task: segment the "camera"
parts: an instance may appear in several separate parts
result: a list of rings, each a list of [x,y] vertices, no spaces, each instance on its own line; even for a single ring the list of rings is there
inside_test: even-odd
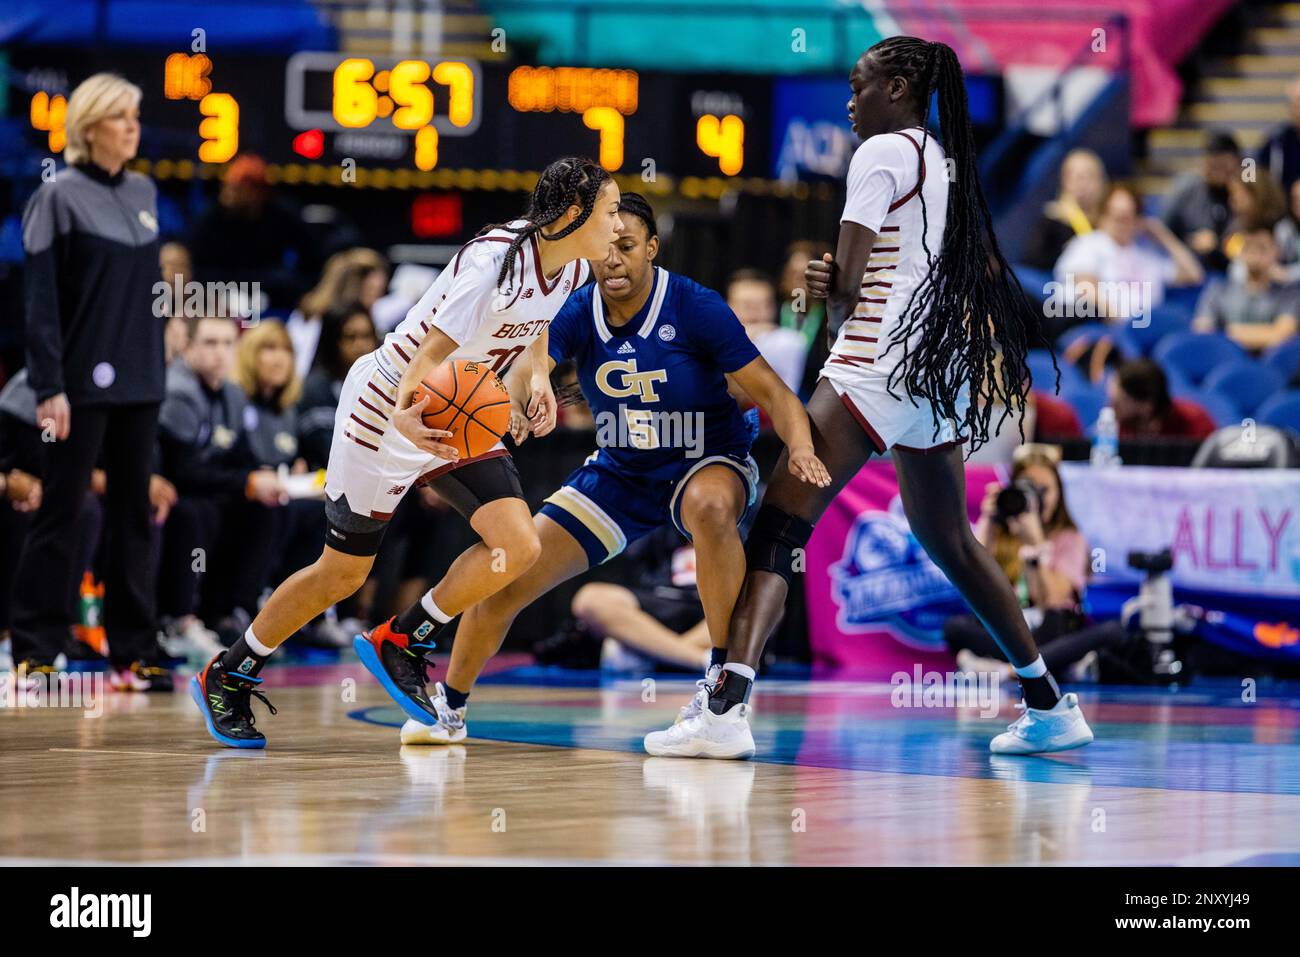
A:
[[[1168,574],[1173,566],[1171,550],[1166,548],[1156,552],[1131,551],[1127,558],[1129,567],[1147,573],[1136,596],[1125,603],[1120,617],[1127,627],[1136,618],[1138,629],[1146,639],[1151,657],[1151,674],[1159,681],[1176,681],[1184,668],[1173,643],[1176,635],[1190,632],[1195,626],[1195,616],[1191,608],[1174,605],[1172,583]]]
[[[1032,510],[1041,514],[1041,500],[1037,487],[1032,483],[1021,478],[998,492],[995,505],[995,519],[1004,525],[1007,520]]]

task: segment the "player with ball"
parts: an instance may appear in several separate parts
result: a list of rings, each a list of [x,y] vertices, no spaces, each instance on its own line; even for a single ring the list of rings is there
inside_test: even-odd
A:
[[[415,605],[354,641],[359,657],[409,717],[432,726],[450,706],[441,696],[431,699],[424,685],[435,633],[455,616],[510,584],[534,564],[541,548],[513,460],[499,439],[509,425],[516,434],[546,435],[554,426],[556,405],[549,381],[547,328],[571,292],[586,281],[589,259],[603,259],[621,231],[618,187],[597,163],[576,157],[557,160],[541,173],[524,218],[487,229],[465,245],[379,349],[353,364],[340,396],[326,478],[327,536],[321,557],[280,584],[240,640],[195,675],[190,691],[214,740],[235,748],[265,748],[266,738],[255,726],[251,697],[263,699],[260,672],[274,649],[313,618],[364,585],[395,507],[413,486],[428,484],[467,519],[481,540],[458,557],[443,579]],[[513,415],[501,381],[514,362],[530,363],[531,375],[511,377],[529,394],[516,396]]]

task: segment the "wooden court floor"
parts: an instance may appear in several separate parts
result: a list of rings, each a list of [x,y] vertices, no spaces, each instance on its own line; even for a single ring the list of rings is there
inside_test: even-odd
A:
[[[267,692],[280,715],[258,717],[271,742],[265,753],[216,748],[182,688],[173,696],[108,695],[97,717],[72,708],[0,708],[0,864],[132,862],[239,864],[620,864],[891,865],[1040,864],[1300,864],[1300,701],[1281,692],[1246,705],[1231,689],[1095,689],[1080,695],[1099,739],[1090,748],[1051,758],[1000,758],[987,754],[987,740],[1015,716],[1008,700],[992,718],[968,709],[898,709],[887,684],[765,679],[755,698],[756,761],[720,762],[649,758],[638,749],[641,734],[669,722],[692,684],[683,678],[594,682],[582,676],[545,676],[525,667],[494,676],[475,691],[469,711],[470,741],[450,748],[400,747],[398,712],[356,662],[343,665],[268,669]]]

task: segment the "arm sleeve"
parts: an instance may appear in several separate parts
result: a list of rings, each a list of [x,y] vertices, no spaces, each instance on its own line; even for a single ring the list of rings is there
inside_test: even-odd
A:
[[[435,311],[429,322],[460,345],[473,338],[496,289],[499,268],[495,258],[486,247],[499,245],[483,242],[476,248],[462,250],[451,269],[449,283],[444,289],[440,301],[428,304]],[[445,269],[441,277],[449,275]]]
[[[878,233],[893,201],[903,192],[902,182],[914,182],[916,175],[915,151],[899,136],[887,134],[872,137],[858,147],[851,161],[847,178],[847,194],[841,221],[857,223]],[[905,172],[901,148],[907,148],[913,155],[912,171],[909,177]]]
[[[742,368],[759,356],[759,351],[750,340],[739,320],[718,293],[701,287],[698,292],[690,326],[702,356],[718,363],[725,373],[732,373]]]
[[[590,300],[586,295],[575,293],[570,295],[548,328],[548,354],[558,364],[569,358],[575,357],[582,344],[583,323],[590,327],[591,322],[589,318]]]
[[[26,361],[30,382],[38,403],[65,390],[63,371],[63,334],[58,295],[58,240],[68,227],[65,212],[52,184],[46,183],[33,195],[24,212],[22,225],[25,256],[24,296],[26,319]]]

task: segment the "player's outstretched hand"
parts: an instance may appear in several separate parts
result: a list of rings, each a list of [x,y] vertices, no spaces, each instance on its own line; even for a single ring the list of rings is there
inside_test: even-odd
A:
[[[814,452],[812,446],[789,450],[789,469],[791,473],[805,482],[824,488],[830,485],[831,480],[827,469]]]
[[[521,404],[512,401],[510,416],[510,433],[516,445],[522,445],[530,433],[530,421]]]
[[[459,450],[454,447],[440,443],[436,439],[450,437],[454,434],[446,430],[432,429],[425,426],[422,417],[422,412],[429,400],[427,393],[420,400],[394,412],[392,416],[392,422],[399,432],[420,449],[445,460],[456,461],[460,456]]]
[[[824,299],[828,297],[833,277],[834,261],[832,254],[826,252],[820,260],[810,260],[807,264],[805,270],[805,282],[809,297],[816,299]]]
[[[532,385],[532,393],[527,410],[532,433],[540,437],[546,435],[555,428],[557,417],[557,403],[548,378]]]

